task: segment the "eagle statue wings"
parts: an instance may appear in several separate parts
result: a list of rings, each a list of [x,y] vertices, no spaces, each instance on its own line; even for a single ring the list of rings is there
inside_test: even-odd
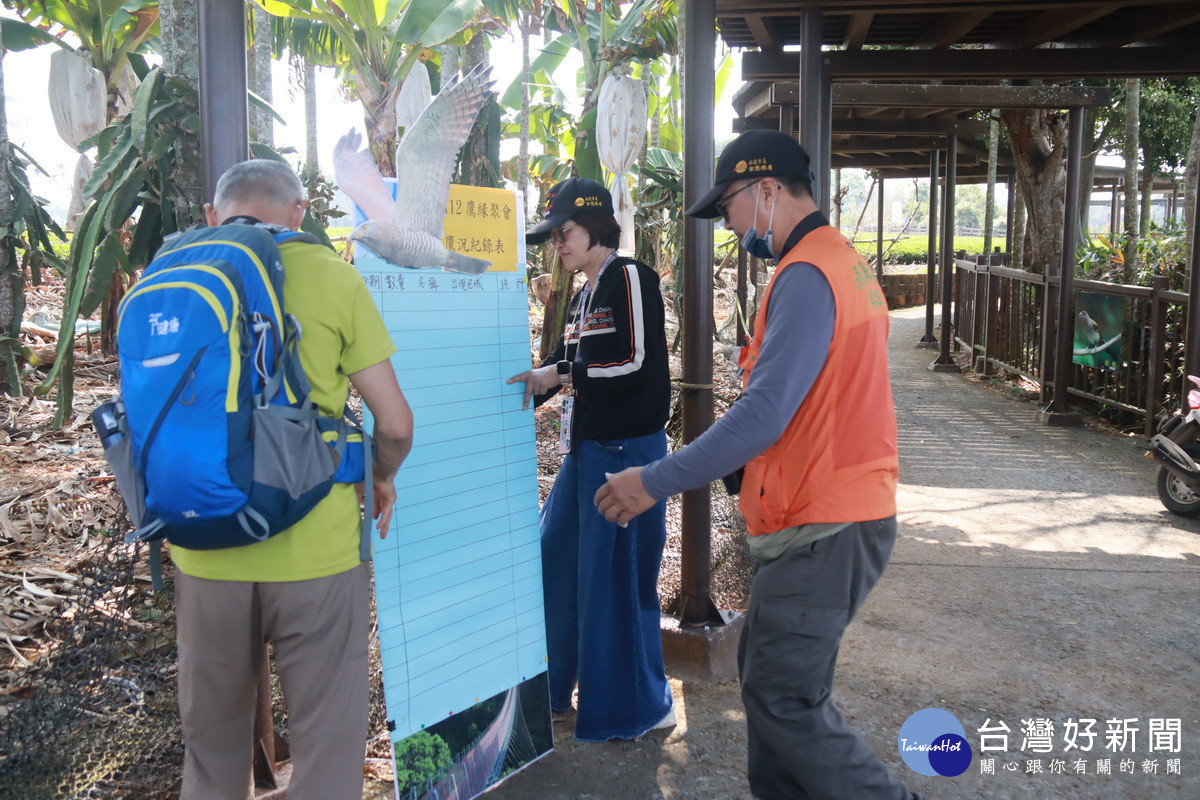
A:
[[[353,230],[349,240],[360,243],[395,265],[419,268],[442,268],[468,274],[481,274],[492,262],[450,251],[443,245],[443,226],[456,157],[488,95],[491,85],[489,68],[478,67],[463,77],[451,80],[429,104],[399,142],[396,153],[397,192],[394,201],[368,149],[359,149],[363,139],[353,128],[338,141],[334,149],[334,172],[338,185],[361,209],[368,219]]]

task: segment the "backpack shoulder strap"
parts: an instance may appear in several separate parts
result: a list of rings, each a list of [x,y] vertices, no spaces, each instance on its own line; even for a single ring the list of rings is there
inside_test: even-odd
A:
[[[282,244],[286,242],[296,241],[313,244],[321,244],[320,240],[315,236],[309,233],[301,231],[294,231],[278,226],[264,226],[269,228],[274,235],[277,244]]]

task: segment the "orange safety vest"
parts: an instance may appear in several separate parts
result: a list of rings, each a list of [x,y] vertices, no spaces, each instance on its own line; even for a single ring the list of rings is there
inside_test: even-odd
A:
[[[886,346],[889,324],[884,294],[864,260],[835,228],[826,225],[809,232],[782,260],[765,292],[750,344],[742,349],[739,365],[744,369],[744,387],[748,386],[765,336],[766,322],[774,279],[792,264],[802,262],[814,265],[829,282],[835,303],[834,331],[824,367],[779,440],[747,465],[739,501],[750,535],[763,535],[801,524],[872,521],[895,515],[898,474],[897,426],[889,378]]]

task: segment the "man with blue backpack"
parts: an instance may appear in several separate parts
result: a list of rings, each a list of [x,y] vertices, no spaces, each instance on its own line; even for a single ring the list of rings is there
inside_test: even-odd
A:
[[[188,533],[186,508],[177,524],[163,511],[176,574],[180,708],[186,749],[181,800],[246,800],[250,795],[257,680],[268,641],[272,643],[288,711],[292,777],[287,790],[290,800],[348,800],[360,798],[368,720],[369,569],[363,547],[358,495],[352,482],[334,482],[299,520],[276,533],[270,505],[252,503],[260,489],[264,441],[276,435],[254,416],[254,482],[243,511],[226,518],[223,530],[262,539],[242,546],[180,546],[171,531]],[[359,273],[330,249],[289,231],[298,231],[307,205],[299,179],[285,163],[252,159],[229,168],[218,183],[213,204],[205,206],[206,221],[239,250],[243,227],[268,228],[276,241],[285,279],[280,331],[272,331],[272,321],[252,314],[244,328],[251,341],[229,348],[247,354],[262,381],[249,383],[256,414],[274,410],[285,422],[303,419],[305,406],[316,406],[332,456],[315,458],[328,474],[341,456],[346,431],[335,432],[352,383],[375,418],[373,476],[366,478],[380,537],[386,536],[395,499],[394,478],[412,442],[412,414],[389,361],[395,347]],[[179,272],[146,284],[150,287],[195,283],[196,304],[218,308],[208,281],[225,282],[202,259],[195,279]],[[136,297],[124,309],[143,330],[170,333],[176,316],[159,311],[139,314]],[[150,449],[147,440],[187,412],[163,410],[150,433],[131,436],[136,454]],[[176,404],[204,402],[195,375],[180,379],[170,400]],[[269,472],[287,472],[298,459],[285,453]],[[227,376],[231,396],[244,368],[234,365]],[[282,366],[290,349],[298,355],[298,367],[288,372]],[[122,399],[127,407],[133,401],[122,375]],[[163,356],[148,352],[142,363],[158,364]],[[145,493],[150,512],[155,487],[148,486]],[[220,394],[227,410],[240,402]],[[265,495],[285,497],[290,491],[269,489]],[[154,471],[143,457],[142,467],[148,478]],[[360,467],[349,481],[363,480]],[[268,408],[277,394],[279,409]]]

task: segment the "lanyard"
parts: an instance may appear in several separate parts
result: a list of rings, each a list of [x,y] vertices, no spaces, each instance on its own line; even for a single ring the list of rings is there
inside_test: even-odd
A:
[[[585,284],[577,313],[576,327],[577,333],[577,346],[573,361],[578,362],[583,361],[580,354],[583,332],[583,326],[590,313],[591,302],[594,298],[595,290],[607,266],[613,262],[619,256],[614,250],[604,261],[597,273],[595,281]]]

